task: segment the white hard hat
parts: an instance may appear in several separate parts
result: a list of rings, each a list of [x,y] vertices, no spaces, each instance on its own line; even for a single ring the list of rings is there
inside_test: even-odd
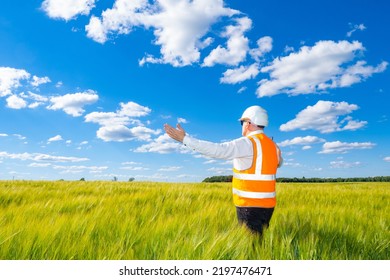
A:
[[[251,122],[252,123],[259,126],[264,126],[264,127],[268,126],[268,116],[267,111],[262,108],[262,107],[256,105],[254,106],[248,107],[243,113],[240,119],[239,118],[240,122],[242,120],[249,119]]]

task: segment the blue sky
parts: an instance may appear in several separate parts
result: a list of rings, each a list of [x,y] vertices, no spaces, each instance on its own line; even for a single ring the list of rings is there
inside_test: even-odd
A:
[[[202,139],[217,142],[231,140],[241,136],[241,128],[237,120],[245,109],[252,105],[260,105],[268,111],[271,124],[265,130],[281,148],[285,163],[278,173],[278,177],[350,177],[390,175],[389,84],[390,38],[388,33],[390,4],[359,0],[355,1],[296,1],[148,0],[42,0],[38,1],[6,0],[0,5],[0,179],[69,180],[113,180],[126,181],[132,177],[139,181],[173,181],[196,182],[210,176],[231,174],[231,162],[206,158],[167,138],[163,130],[163,124],[180,122],[189,135]]]

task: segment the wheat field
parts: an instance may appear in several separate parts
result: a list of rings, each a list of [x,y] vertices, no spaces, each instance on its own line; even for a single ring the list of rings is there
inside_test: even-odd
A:
[[[279,260],[390,260],[390,183],[277,183],[277,205],[269,227],[261,238],[251,234],[246,228],[238,225],[231,195],[231,185],[227,183],[162,183],[150,182],[14,181],[0,181],[0,259],[5,260],[197,260],[247,260],[256,259]]]

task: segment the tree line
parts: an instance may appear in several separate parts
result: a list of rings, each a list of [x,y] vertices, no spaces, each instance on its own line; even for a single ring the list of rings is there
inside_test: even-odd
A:
[[[316,183],[339,182],[390,182],[390,176],[376,176],[372,177],[363,177],[341,178],[308,178],[304,177],[298,178],[297,177],[291,178],[281,177],[276,179],[277,182],[298,183]],[[205,178],[202,182],[232,182],[233,175],[229,175],[225,176],[213,176]]]

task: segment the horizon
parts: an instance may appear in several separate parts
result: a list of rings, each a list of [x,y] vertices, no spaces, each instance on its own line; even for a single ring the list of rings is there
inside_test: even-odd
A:
[[[88,182],[113,182],[140,183],[138,182],[145,183],[151,182],[160,183],[176,183],[180,184],[191,183],[214,183],[212,182],[204,182],[205,179],[216,177],[229,177],[233,175],[214,175],[205,178],[201,181],[197,182],[192,182],[174,181],[176,182],[168,181],[136,181],[135,178],[131,177],[126,180],[119,180],[118,178],[114,178],[105,180],[88,180],[83,177],[79,179],[51,179],[53,180],[47,179],[48,180],[40,179],[22,179],[24,178],[18,179],[13,178],[11,179],[0,179],[0,181],[43,181],[52,182],[56,181],[75,182],[81,181]],[[298,179],[311,180],[315,179],[326,180],[335,180],[339,179],[346,180],[363,179],[363,180],[367,179],[384,178],[390,178],[390,176],[383,175],[385,176],[380,176],[358,177],[304,177],[306,176],[300,177],[277,177],[276,180],[281,179],[285,179],[289,180]],[[218,183],[229,183],[224,181],[222,182],[215,182]],[[367,182],[365,181],[354,181],[357,182]],[[288,183],[294,183],[292,182],[285,182]],[[129,180],[133,178],[135,180]],[[374,182],[381,182],[381,181],[376,181]],[[382,181],[383,183],[388,181]]]
[[[180,123],[189,135],[202,140],[221,142],[241,137],[241,128],[238,119],[247,107],[258,104],[268,111],[270,123],[264,130],[280,147],[285,162],[277,174],[277,178],[342,178],[386,176],[390,175],[389,84],[390,39],[385,27],[390,26],[390,3],[375,4],[367,0],[354,1],[354,5],[334,0],[318,3],[307,0],[262,2],[258,1],[189,0],[115,1],[80,0],[64,3],[59,0],[15,1],[3,2],[0,14],[0,180],[66,180],[109,181],[115,177],[121,182],[133,178],[138,181],[179,182],[200,182],[207,177],[232,175],[232,162],[206,158],[173,141],[164,133],[163,125]]]

